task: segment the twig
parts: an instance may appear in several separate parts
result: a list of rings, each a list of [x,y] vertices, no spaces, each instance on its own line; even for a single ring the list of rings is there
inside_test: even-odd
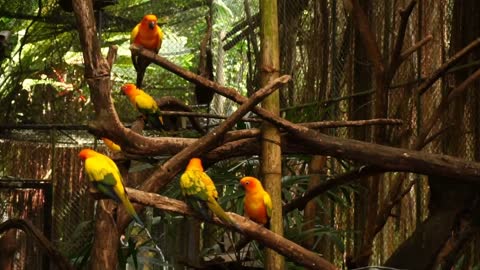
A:
[[[416,93],[422,95],[439,79],[442,75],[456,64],[461,58],[475,49],[480,45],[480,38],[477,38],[468,45],[458,52],[447,61],[432,74],[417,88]]]
[[[468,86],[480,78],[480,69],[478,69],[466,79],[458,86],[454,89],[448,94],[447,98],[443,98],[438,106],[432,114],[424,126],[424,128],[416,140],[415,149],[419,149],[423,145],[426,138],[434,126],[436,122],[443,113],[447,110],[450,103],[456,98],[462,94],[467,90]]]
[[[212,114],[207,113],[191,112],[169,111],[162,111],[161,110],[160,115],[175,116],[184,116],[201,117],[213,119],[226,119],[229,117],[225,116]],[[256,118],[242,118],[241,121],[248,122],[262,122],[263,120]]]
[[[426,36],[426,37],[414,44],[409,48],[402,52],[400,56],[400,61],[402,62],[406,60],[410,55],[421,48],[425,45],[432,40],[433,40],[433,36],[431,35]]]
[[[281,254],[292,259],[296,263],[310,269],[324,269],[333,270],[337,268],[329,262],[313,252],[308,250],[293,242],[274,233],[260,225],[251,221],[244,217],[233,213],[227,213],[229,216],[242,231],[241,232],[247,236],[260,242],[266,246],[277,251]],[[216,217],[212,220],[206,220],[200,215],[192,210],[183,202],[153,193],[149,193],[134,189],[127,188],[128,195],[132,201],[167,211],[176,213],[188,216],[192,216],[198,219],[226,227],[232,230],[237,230],[234,225],[224,223]]]
[[[328,180],[318,185],[313,187],[301,196],[291,201],[283,207],[283,212],[286,213],[290,212],[296,209],[302,210],[309,201],[318,196],[331,189],[348,183],[364,177],[373,175],[385,172],[385,170],[371,166],[363,166],[345,173],[332,177]]]

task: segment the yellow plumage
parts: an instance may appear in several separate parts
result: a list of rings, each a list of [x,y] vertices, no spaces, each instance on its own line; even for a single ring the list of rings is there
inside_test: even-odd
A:
[[[125,188],[122,182],[122,178],[118,168],[114,162],[110,158],[91,149],[84,149],[79,153],[79,157],[85,161],[84,164],[85,170],[91,182],[98,190],[117,202],[123,204],[126,210],[139,224],[143,226],[143,222],[139,218],[127,196]]]
[[[203,167],[199,158],[192,158],[187,166],[185,172],[181,175],[180,182],[180,187],[183,195],[187,198],[187,202],[197,211],[201,213],[205,218],[209,219],[211,218],[206,207],[212,211],[219,218],[226,223],[236,226],[234,223],[217,202],[218,197],[218,193],[212,180],[203,170]]]

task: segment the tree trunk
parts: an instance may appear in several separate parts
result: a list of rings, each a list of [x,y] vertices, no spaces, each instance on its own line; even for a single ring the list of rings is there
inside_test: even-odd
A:
[[[273,209],[270,224],[270,229],[279,235],[283,235],[282,209],[281,192],[281,158],[280,135],[279,129],[270,124],[265,122],[262,127],[262,155],[261,159],[262,165],[262,173],[266,189],[271,195]],[[260,26],[261,52],[261,59],[260,74],[262,86],[266,85],[269,81],[279,76],[279,42],[278,33],[277,0],[260,0],[260,6],[261,22]],[[284,269],[284,260],[282,256],[272,250],[268,249],[266,251],[265,269]],[[262,107],[279,116],[279,91],[272,94],[262,102]]]

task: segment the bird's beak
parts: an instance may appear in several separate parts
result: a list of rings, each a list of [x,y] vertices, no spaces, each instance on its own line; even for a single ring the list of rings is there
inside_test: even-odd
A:
[[[240,183],[238,183],[237,186],[237,188],[242,189],[244,189],[242,184]]]
[[[149,28],[153,30],[155,27],[156,23],[153,21],[152,21],[148,23]]]

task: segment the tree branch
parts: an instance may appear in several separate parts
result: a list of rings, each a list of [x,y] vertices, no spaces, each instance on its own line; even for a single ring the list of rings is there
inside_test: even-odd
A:
[[[293,242],[274,233],[262,226],[242,216],[232,213],[227,213],[229,216],[242,231],[245,235],[260,242],[266,246],[277,251],[283,255],[288,257],[298,264],[311,269],[326,269],[333,270],[338,268],[315,253],[308,250]],[[236,230],[235,226],[223,222],[216,217],[212,220],[204,220],[204,218],[189,208],[184,202],[166,197],[157,194],[144,192],[136,189],[127,188],[129,198],[134,202],[150,206],[167,211],[193,217],[219,225],[226,227],[232,230]]]
[[[283,208],[284,213],[290,212],[296,209],[302,210],[308,202],[318,196],[331,189],[354,181],[360,178],[366,177],[385,172],[385,170],[371,166],[363,166],[345,173],[331,177],[330,179],[318,185],[313,187],[302,195],[302,196],[295,199],[286,204]]]
[[[432,154],[416,151],[379,145],[355,140],[334,137],[326,135],[300,125],[294,124],[259,107],[254,107],[252,110],[262,118],[281,128],[290,133],[288,137],[291,141],[293,146],[304,147],[308,147],[310,153],[315,152],[319,154],[354,160],[377,166],[388,171],[404,171],[430,175],[435,175],[456,178],[473,181],[478,181],[480,174],[480,163],[472,162],[444,155]],[[130,48],[143,56],[148,58],[157,64],[193,83],[200,84],[210,88],[219,94],[231,99],[236,102],[242,103],[248,100],[232,88],[225,87],[186,70],[172,63],[166,59],[149,51],[134,46]]]
[[[174,176],[182,170],[190,158],[197,156],[212,149],[220,144],[225,133],[230,129],[248,112],[267,96],[290,80],[290,76],[285,75],[271,81],[264,87],[256,92],[245,102],[225,121],[206,135],[197,140],[196,142],[186,147],[177,153],[158,168],[141,186],[142,191],[157,192],[172,180]],[[131,217],[122,210],[119,219],[119,226],[123,231]]]
[[[22,219],[10,219],[0,224],[0,234],[10,229],[19,229],[23,231],[28,235],[34,239],[37,243],[41,250],[45,252],[51,260],[50,261],[55,263],[58,269],[74,270],[75,269],[70,263],[59,251],[55,249],[54,245],[44,236],[42,232],[35,227],[30,221]]]
[[[441,115],[447,110],[449,105],[454,99],[463,94],[464,94],[468,87],[469,86],[478,79],[480,78],[480,69],[478,69],[466,79],[459,85],[448,94],[447,98],[443,98],[438,106],[426,122],[422,131],[419,135],[416,141],[415,149],[419,149],[423,145],[428,135]]]
[[[480,46],[480,38],[477,38],[468,45],[458,52],[447,61],[441,66],[432,74],[417,88],[416,93],[420,95],[424,94],[433,84],[460,60],[464,56]]]
[[[400,56],[400,62],[402,62],[406,60],[410,55],[421,48],[425,45],[432,40],[433,40],[433,36],[431,35],[429,35],[427,36],[413,45],[409,48],[402,52]]]
[[[409,18],[417,2],[416,0],[412,0],[409,4],[405,9],[400,9],[400,12],[399,12],[401,20],[399,25],[399,29],[397,34],[397,38],[394,47],[391,58],[391,61],[388,67],[386,74],[386,81],[389,85],[392,79],[402,62],[401,53],[403,47],[407,26]]]

